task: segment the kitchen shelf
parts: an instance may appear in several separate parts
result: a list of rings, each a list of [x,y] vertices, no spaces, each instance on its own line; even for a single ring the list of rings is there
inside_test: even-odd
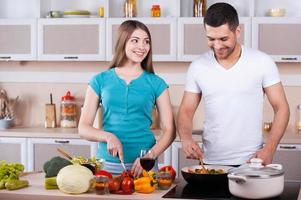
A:
[[[116,40],[116,28],[121,22],[131,18],[124,18],[123,4],[125,0],[25,0],[0,0],[0,60],[37,60],[60,61],[72,60],[73,61],[111,61]],[[185,52],[184,42],[186,37],[183,31],[186,25],[202,26],[203,18],[193,18],[193,0],[137,0],[137,18],[132,18],[146,23],[150,28],[153,38],[154,61],[191,61],[205,50],[207,50],[207,45],[203,41],[201,47],[191,44],[192,52]],[[230,3],[237,9],[241,22],[244,26],[243,42],[245,46],[262,49],[260,47],[264,41],[270,37],[260,39],[258,27],[265,22],[283,25],[288,24],[295,20],[297,28],[295,35],[300,35],[299,27],[301,23],[301,1],[291,0],[243,0],[225,0],[224,2]],[[59,29],[65,26],[63,33],[68,34],[68,30],[71,25],[67,23],[72,23],[73,27],[81,28],[93,24],[100,27],[95,29],[88,34],[92,34],[93,38],[87,38],[87,42],[82,41],[86,38],[72,37],[65,40],[57,36],[58,32],[54,31],[48,35],[49,39],[45,37],[46,34],[45,29],[56,26]],[[52,11],[61,11],[70,10],[88,10],[91,14],[90,18],[57,19],[45,18]],[[268,52],[277,62],[300,62],[301,55],[297,50],[294,54],[284,50],[278,55]],[[18,25],[18,21],[23,21],[26,20],[33,20],[28,24],[30,32],[23,35],[19,29],[9,30],[8,25]],[[266,17],[266,12],[271,8],[282,8],[286,9],[286,13],[285,17]],[[273,46],[282,46],[280,41],[285,41],[292,46],[299,47],[300,46],[296,37],[288,37],[275,40]],[[154,18],[150,17],[150,10],[153,4],[159,4],[161,8],[162,17],[158,18]],[[7,35],[15,35],[19,36],[15,38],[26,42],[21,48],[22,43],[16,43],[12,40],[6,40]],[[100,18],[97,14],[99,7],[104,7],[104,18]],[[207,7],[217,2],[221,2],[220,0],[207,0]],[[195,37],[201,37],[193,32],[194,28],[186,33]],[[271,26],[271,33],[277,33],[278,29]],[[191,43],[199,38],[190,38]],[[19,52],[26,45],[26,51]],[[51,49],[47,49],[46,44],[50,44]],[[78,31],[72,36],[80,35]],[[164,27],[159,28],[160,22]],[[49,40],[55,40],[52,44]],[[88,33],[83,29],[84,33]]]

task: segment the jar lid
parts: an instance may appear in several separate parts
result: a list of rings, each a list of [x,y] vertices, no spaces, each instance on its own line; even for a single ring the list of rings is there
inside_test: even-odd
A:
[[[228,171],[228,174],[243,176],[251,178],[268,178],[278,176],[280,176],[284,174],[284,169],[283,171],[282,165],[278,164],[273,164],[265,165],[267,166],[262,165],[262,160],[259,158],[253,158],[250,163],[244,164],[237,168],[233,168]]]
[[[69,100],[74,100],[75,99],[74,96],[71,96],[71,92],[69,90],[64,97],[63,95],[61,99],[62,101]]]
[[[152,8],[160,8],[160,5],[152,5]]]

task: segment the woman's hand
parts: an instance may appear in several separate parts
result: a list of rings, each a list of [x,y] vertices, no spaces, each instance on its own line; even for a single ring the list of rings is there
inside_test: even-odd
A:
[[[123,154],[123,150],[122,145],[118,138],[113,134],[112,133],[108,133],[108,136],[106,140],[107,144],[107,149],[110,154],[115,157],[118,155],[120,160],[123,161],[124,161]]]
[[[139,177],[143,170],[143,169],[140,164],[140,158],[138,157],[133,164],[131,171],[133,172],[134,177]]]

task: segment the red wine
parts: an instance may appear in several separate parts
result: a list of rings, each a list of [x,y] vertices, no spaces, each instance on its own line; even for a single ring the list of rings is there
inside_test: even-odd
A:
[[[140,163],[143,169],[147,171],[151,170],[153,167],[155,163],[155,159],[153,158],[140,158]]]

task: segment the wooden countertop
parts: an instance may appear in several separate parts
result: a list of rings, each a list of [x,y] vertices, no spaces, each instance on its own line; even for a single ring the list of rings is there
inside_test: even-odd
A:
[[[36,138],[59,138],[78,139],[80,138],[78,134],[78,129],[76,128],[55,128],[33,127],[17,127],[15,128],[8,129],[2,130],[0,130],[0,137],[15,137]],[[281,140],[280,143],[283,144],[301,144],[301,134],[291,133],[287,132]],[[193,139],[198,142],[201,142],[202,140],[201,136],[202,132],[201,130],[194,130],[193,133]],[[151,131],[155,132],[154,133],[156,138],[160,138],[161,132],[161,130],[157,129]],[[175,140],[176,141],[180,141],[180,139],[178,135]],[[268,137],[268,133],[263,135],[265,138]]]
[[[127,200],[141,200],[148,199],[152,200],[163,199],[162,196],[169,190],[157,190],[150,194],[146,194],[134,193],[130,195],[121,195],[113,194],[101,195],[97,195],[93,192],[76,195],[65,194],[59,190],[48,190],[44,189],[44,173],[39,173],[35,174],[30,174],[21,178],[29,181],[30,186],[26,188],[11,191],[5,190],[0,190],[0,199],[7,200],[42,200],[40,199],[47,200],[72,200],[76,199],[93,200],[101,199],[112,200],[116,200],[120,199]]]

